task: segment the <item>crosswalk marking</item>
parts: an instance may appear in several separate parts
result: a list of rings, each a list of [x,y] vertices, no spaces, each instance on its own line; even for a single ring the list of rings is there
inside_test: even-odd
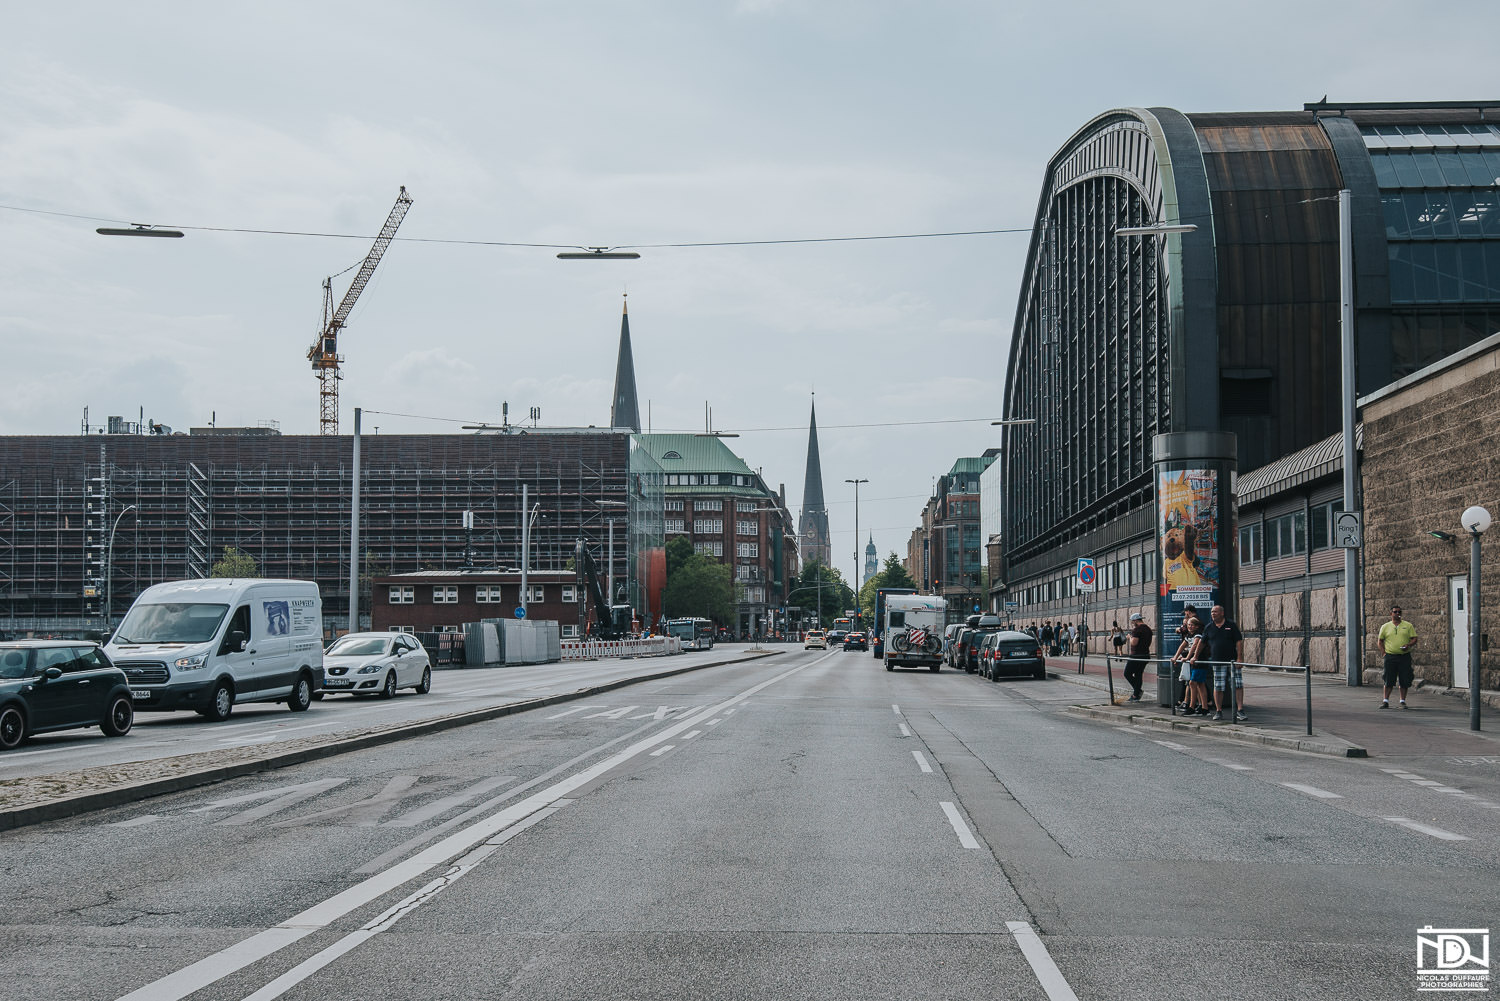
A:
[[[246,794],[218,801],[189,812],[204,813],[229,806],[269,799],[270,801],[259,806],[247,809],[218,821],[222,826],[241,826],[258,821],[350,781],[346,778],[330,778]]]
[[[392,777],[380,791],[374,795],[350,804],[332,807],[313,813],[281,822],[278,826],[300,825],[344,815],[356,826],[375,826],[383,815],[394,807],[407,791],[420,780],[416,775],[397,775]]]

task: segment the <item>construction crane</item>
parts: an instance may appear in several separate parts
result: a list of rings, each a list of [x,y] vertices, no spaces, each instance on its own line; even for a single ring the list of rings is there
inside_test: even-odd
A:
[[[338,354],[338,334],[413,202],[402,185],[398,198],[374,243],[337,308],[333,307],[332,276],[323,281],[324,298],[322,330],[306,354],[320,382],[320,435],[335,435],[339,434],[339,383],[342,377],[340,367],[343,358]]]

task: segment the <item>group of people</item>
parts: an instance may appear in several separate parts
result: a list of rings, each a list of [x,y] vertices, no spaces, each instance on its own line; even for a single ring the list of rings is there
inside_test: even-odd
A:
[[[1065,656],[1081,651],[1087,640],[1087,626],[1081,623],[1053,623],[1048,619],[1039,626],[1034,622],[1022,630],[1033,637],[1052,656]]]
[[[1193,605],[1185,607],[1184,622],[1178,631],[1181,638],[1172,662],[1179,671],[1179,678],[1187,683],[1186,693],[1176,709],[1184,715],[1196,715],[1218,721],[1224,719],[1224,702],[1233,685],[1231,711],[1236,722],[1246,721],[1242,670],[1244,637],[1237,624],[1227,617],[1222,605],[1213,605],[1208,622],[1203,621]],[[1210,681],[1212,685],[1212,709],[1209,700]]]

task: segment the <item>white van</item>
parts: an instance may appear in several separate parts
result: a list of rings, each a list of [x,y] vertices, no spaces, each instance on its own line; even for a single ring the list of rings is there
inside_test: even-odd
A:
[[[306,710],[323,684],[321,597],[316,582],[292,580],[204,579],[155,584],[140,594],[105,648],[108,659],[127,673],[136,711],[192,709],[214,721],[226,720],[236,702],[285,702],[294,713]]]
[[[897,667],[928,667],[931,672],[938,672],[941,666],[946,607],[942,598],[929,595],[893,595],[886,596],[885,611],[886,621],[881,625],[884,641],[884,666],[889,671]]]

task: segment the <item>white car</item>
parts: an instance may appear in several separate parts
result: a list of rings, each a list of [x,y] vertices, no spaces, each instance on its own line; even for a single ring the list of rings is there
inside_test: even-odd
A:
[[[828,646],[826,635],[822,630],[815,630],[807,631],[805,639],[804,649],[812,649],[814,648],[826,650]]]
[[[418,694],[426,694],[431,689],[431,666],[426,650],[412,637],[403,633],[381,632],[360,632],[343,635],[326,649],[323,657],[324,673],[323,690],[325,694],[346,693],[358,695],[378,694],[384,698],[391,699],[399,688],[413,688]]]

